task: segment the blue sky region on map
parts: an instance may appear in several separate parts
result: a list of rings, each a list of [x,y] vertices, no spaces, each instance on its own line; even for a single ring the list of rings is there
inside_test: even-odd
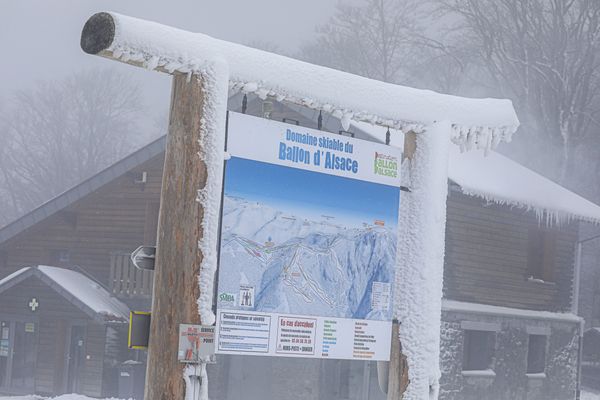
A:
[[[225,195],[243,198],[250,201],[255,201],[297,215],[308,217],[320,218],[324,215],[331,216],[348,227],[358,226],[378,220],[384,221],[386,226],[393,228],[397,226],[400,191],[398,187],[391,186],[277,165],[240,158],[232,157],[227,163],[225,178]]]

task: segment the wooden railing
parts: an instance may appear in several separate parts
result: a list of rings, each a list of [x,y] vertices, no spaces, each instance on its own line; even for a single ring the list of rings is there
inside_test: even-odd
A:
[[[109,288],[114,295],[118,297],[149,297],[152,295],[153,278],[153,272],[148,270],[140,270],[133,265],[130,259],[130,254],[124,253],[112,253],[111,258],[109,284]]]

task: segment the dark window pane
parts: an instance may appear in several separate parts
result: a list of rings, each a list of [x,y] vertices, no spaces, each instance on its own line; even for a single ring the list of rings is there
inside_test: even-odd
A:
[[[463,370],[469,371],[472,370],[485,370],[491,368],[493,353],[494,355],[495,337],[495,332],[484,331],[468,330],[465,332],[463,362]]]
[[[542,229],[530,229],[528,235],[528,263],[529,275],[534,278],[550,282],[554,282],[556,236],[556,232]]]
[[[528,353],[527,366],[527,373],[543,373],[545,369],[546,338],[546,336],[542,335],[529,335]]]

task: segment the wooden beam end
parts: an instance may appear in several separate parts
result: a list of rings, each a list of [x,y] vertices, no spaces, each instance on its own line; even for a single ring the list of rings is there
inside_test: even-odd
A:
[[[111,14],[104,12],[100,12],[91,16],[85,24],[82,31],[80,44],[83,51],[89,54],[97,54],[109,48],[113,42],[115,35],[115,23]]]

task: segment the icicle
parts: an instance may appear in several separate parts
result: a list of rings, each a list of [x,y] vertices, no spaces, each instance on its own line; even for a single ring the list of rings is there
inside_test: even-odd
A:
[[[332,116],[334,116],[336,118],[341,119],[343,115],[343,113],[340,109],[336,109],[332,111]]]
[[[145,60],[145,59],[144,55],[140,52],[133,52],[131,55],[130,60],[134,61],[135,62],[144,62]]]
[[[242,92],[247,93],[252,93],[258,90],[258,84],[254,82],[248,82],[242,86]]]
[[[353,115],[350,113],[344,113],[341,119],[341,124],[343,129],[346,131],[350,128],[350,122]]]
[[[170,73],[172,73],[176,70],[177,70],[181,67],[181,63],[173,61],[172,61],[168,63],[163,67]]]
[[[156,56],[154,56],[150,58],[145,64],[146,69],[151,70],[155,70],[157,67],[160,60],[160,57]]]
[[[502,140],[502,135],[501,131],[497,128],[494,128],[492,132],[492,148],[496,148]]]
[[[262,100],[264,100],[267,98],[269,91],[263,88],[260,88],[255,91],[257,96]]]

